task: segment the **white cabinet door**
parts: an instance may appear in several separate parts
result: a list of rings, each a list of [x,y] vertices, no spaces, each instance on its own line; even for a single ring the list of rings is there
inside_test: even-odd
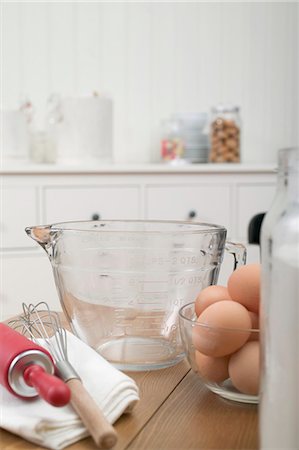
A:
[[[1,249],[32,248],[33,243],[27,236],[25,232],[25,227],[29,226],[36,225],[38,221],[38,206],[37,193],[35,187],[18,185],[16,186],[3,187],[1,190],[0,230],[1,238]]]
[[[140,199],[139,188],[135,186],[108,186],[104,187],[82,186],[70,186],[66,187],[46,187],[44,191],[44,219],[45,223],[51,223],[74,220],[90,220],[95,218],[106,219],[138,219],[140,216]]]
[[[179,220],[194,220],[203,222],[214,223],[225,226],[229,231],[231,228],[230,186],[226,185],[212,185],[186,185],[148,186],[146,189],[146,216],[148,219]]]
[[[49,306],[55,310],[61,310],[59,300],[54,281],[51,265],[46,253],[40,248],[32,254],[21,253],[17,254],[1,254],[1,273],[0,296],[1,299],[0,320],[4,320],[22,312],[22,302],[29,303],[37,303],[40,301],[44,301],[48,302]]]
[[[274,198],[275,192],[275,183],[271,184],[249,185],[244,184],[238,186],[237,191],[237,209],[238,213],[237,220],[237,238],[246,241],[248,236],[248,225],[253,216],[257,214],[267,212]]]

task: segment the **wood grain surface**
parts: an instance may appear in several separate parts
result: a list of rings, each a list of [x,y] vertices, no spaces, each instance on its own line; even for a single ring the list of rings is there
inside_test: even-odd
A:
[[[177,387],[171,396],[161,406],[159,410],[128,448],[137,450],[150,449],[169,449],[173,450],[192,449],[256,449],[258,445],[257,440],[257,420],[256,407],[251,405],[245,405],[224,400],[207,390],[195,373],[190,371]]]

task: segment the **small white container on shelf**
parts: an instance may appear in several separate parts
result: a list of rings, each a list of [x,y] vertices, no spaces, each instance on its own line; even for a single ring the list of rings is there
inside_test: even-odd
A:
[[[29,134],[28,125],[25,114],[20,110],[3,110],[1,113],[2,137],[1,148],[2,157],[4,161],[21,162],[28,160],[29,138]]]
[[[208,121],[208,114],[203,112],[204,113],[185,113],[175,114],[173,117],[180,121],[182,125],[182,138],[184,145],[184,158],[187,162],[192,163],[207,163],[208,161],[209,150]]]
[[[193,163],[208,163],[209,142],[207,128],[208,118],[206,113],[177,113],[162,122],[161,141],[161,157],[164,162],[167,162],[172,164]]]

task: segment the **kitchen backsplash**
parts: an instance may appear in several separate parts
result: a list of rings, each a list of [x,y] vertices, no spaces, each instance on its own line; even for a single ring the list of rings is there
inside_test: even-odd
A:
[[[50,94],[57,93],[63,96],[89,94],[96,91],[113,99],[113,138],[114,158],[115,162],[141,162],[156,161],[160,159],[159,136],[161,121],[174,113],[209,112],[212,106],[222,102],[230,102],[240,106],[242,114],[242,162],[275,162],[277,149],[295,144],[298,139],[296,128],[298,120],[298,76],[296,64],[296,40],[298,36],[299,6],[294,2],[197,3],[169,2],[112,3],[104,2],[24,3],[3,3],[2,81],[3,105],[6,110],[18,108],[21,95],[28,95],[37,114],[43,114]]]

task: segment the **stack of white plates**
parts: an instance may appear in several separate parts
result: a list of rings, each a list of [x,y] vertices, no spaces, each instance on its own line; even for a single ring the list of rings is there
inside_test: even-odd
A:
[[[178,114],[174,114],[172,117],[175,119],[180,121],[182,128],[182,140],[183,138],[185,152],[184,153],[184,159],[189,162],[194,163],[204,163],[208,162],[209,146],[208,116],[207,113],[182,113]]]

